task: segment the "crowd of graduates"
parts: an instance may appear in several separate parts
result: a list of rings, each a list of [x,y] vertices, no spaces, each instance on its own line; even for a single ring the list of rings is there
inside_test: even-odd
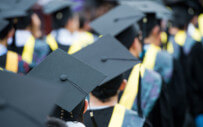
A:
[[[0,127],[95,127],[203,127],[203,13],[203,0],[48,0],[43,2],[34,0],[0,0],[0,112]]]

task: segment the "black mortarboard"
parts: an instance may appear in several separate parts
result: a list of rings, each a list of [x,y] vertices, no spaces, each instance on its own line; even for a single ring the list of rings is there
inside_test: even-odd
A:
[[[140,10],[145,13],[155,13],[158,19],[159,18],[169,19],[172,13],[172,11],[168,9],[168,8],[161,4],[155,1],[143,0],[139,0],[141,1],[123,1],[123,2],[121,1],[122,4],[125,4]]]
[[[56,104],[65,110],[69,112],[71,112],[93,89],[101,83],[106,76],[80,61],[72,56],[69,55],[65,52],[60,49],[57,49],[57,50],[50,54],[45,60],[32,70],[28,73],[28,75],[48,80],[62,86],[64,91],[63,91],[62,95]]]
[[[9,22],[5,20],[0,19],[0,32],[6,28],[9,24]]]
[[[33,5],[35,5],[37,1],[38,0],[15,0],[18,2],[16,6],[15,4],[17,10],[18,9],[25,10],[26,11],[31,9]]]
[[[2,2],[4,3],[6,7],[1,9],[0,13],[0,17],[5,19],[9,19],[14,18],[23,17],[28,15],[27,11],[36,3],[36,0],[9,0]]]
[[[13,73],[0,71],[0,78],[1,82],[0,89],[0,126],[3,127],[15,127],[13,126],[20,127],[43,127],[45,124],[46,119],[53,109],[56,101],[59,96],[59,94],[61,91],[61,87],[59,87],[52,85],[52,83],[45,82],[37,79],[18,75]]]
[[[126,5],[121,5],[117,7],[116,7],[104,15],[98,18],[92,22],[91,22],[90,26],[98,33],[102,35],[110,34],[114,36],[118,35],[119,34],[126,29],[137,22],[138,21],[143,18],[144,14],[141,11],[133,9],[133,8]]]
[[[174,27],[177,27],[181,29],[185,29],[184,28],[190,21],[193,16],[194,12],[195,11],[190,12],[189,5],[188,6],[186,2],[178,2],[170,4],[171,9],[172,7],[173,13],[172,17],[171,22]]]
[[[43,8],[44,13],[47,14],[51,14],[52,16],[53,29],[58,29],[65,26],[67,23],[68,19],[70,19],[73,15],[72,9],[71,8],[74,4],[73,2],[65,0],[54,0],[46,4]]]
[[[82,61],[86,63],[95,68],[106,75],[107,76],[105,80],[101,83],[99,84],[101,85],[113,79],[130,69],[139,62],[138,61],[134,56],[133,57],[130,53],[122,44],[113,37],[109,35],[105,35],[94,43],[95,44],[90,45],[87,47],[74,54],[73,55],[73,56]]]
[[[43,9],[43,10],[45,14],[49,14],[62,10],[66,8],[68,8],[74,5],[74,3],[69,0],[53,0],[51,1],[44,6]]]
[[[14,10],[8,9],[10,10],[6,10],[0,11],[0,17],[4,19],[9,19],[21,17],[28,15],[27,14],[25,11],[21,10]]]
[[[98,7],[105,3],[110,3],[116,5],[118,5],[118,0],[84,0],[84,5],[88,7]]]

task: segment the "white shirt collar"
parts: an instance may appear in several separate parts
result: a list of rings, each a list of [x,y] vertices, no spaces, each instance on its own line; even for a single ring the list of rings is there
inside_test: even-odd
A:
[[[195,27],[191,22],[188,26],[187,32],[191,37],[194,33],[196,28]]]
[[[23,47],[29,38],[31,35],[32,37],[32,35],[30,31],[22,30],[17,30],[15,34],[16,36],[16,42],[15,42],[17,47]]]
[[[64,28],[62,28],[57,31],[55,30],[54,32],[53,30],[51,34],[55,37],[56,41],[58,41],[59,44],[68,46],[73,44],[77,38],[78,38],[79,34],[78,32],[71,33],[71,32]]]
[[[1,44],[0,45],[0,56],[1,56],[7,53],[8,50],[7,50],[6,46],[5,46]]]
[[[73,122],[66,122],[66,125],[69,127],[85,127],[85,125],[79,122],[75,122],[77,121]]]

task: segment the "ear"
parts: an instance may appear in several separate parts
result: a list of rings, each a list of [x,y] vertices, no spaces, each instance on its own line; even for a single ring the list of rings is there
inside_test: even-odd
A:
[[[119,90],[122,91],[124,90],[127,84],[127,80],[125,79],[124,78],[123,82],[122,82],[120,87]]]
[[[135,38],[131,46],[132,49],[136,49],[137,38]]]
[[[83,113],[84,115],[87,110],[88,106],[88,102],[85,98],[85,102],[84,111]]]

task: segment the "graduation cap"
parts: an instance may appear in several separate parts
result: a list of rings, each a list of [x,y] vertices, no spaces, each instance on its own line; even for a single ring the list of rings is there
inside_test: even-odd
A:
[[[187,3],[185,2],[181,2],[181,1],[179,2],[171,3],[170,6],[172,8],[173,12],[172,19],[170,20],[173,26],[180,28],[180,29],[184,29],[185,25],[189,23],[194,14],[194,10],[192,9],[191,11],[191,9]]]
[[[118,0],[84,0],[85,7],[86,6],[90,7],[89,6],[93,7],[97,7],[101,5],[106,2],[111,3],[117,5],[118,4]]]
[[[137,59],[133,56],[130,53],[122,44],[113,37],[109,35],[105,35],[94,43],[95,44],[90,45],[85,48],[74,54],[73,55],[73,56],[87,64],[95,68],[99,71],[103,73],[107,76],[104,81],[99,84],[101,85],[113,79],[130,69],[135,65],[138,63],[138,59]]]
[[[69,0],[70,1],[66,0],[53,0],[46,4],[43,8],[44,13],[47,14],[51,14],[52,18],[53,25],[53,29],[58,29],[62,27],[64,27],[70,17],[71,19],[72,15],[73,17],[72,6],[75,4]]]
[[[0,71],[0,78],[1,82],[0,89],[0,126],[3,127],[41,127],[45,125],[45,122],[47,117],[53,109],[54,108],[54,104],[58,96],[61,91],[61,87],[59,87],[52,85],[52,83],[43,81],[33,78],[22,76],[12,73],[4,71]]]
[[[4,11],[0,11],[0,17],[4,19],[9,19],[21,17],[28,15],[27,14],[25,11],[21,10],[2,10]]]
[[[133,8],[126,5],[121,5],[116,7],[107,13],[93,21],[90,25],[94,30],[95,31],[100,34],[103,35],[109,34],[115,36],[119,34],[126,29],[137,22],[138,21],[144,17],[144,15],[141,11],[133,9]]]
[[[106,76],[100,72],[94,69],[80,61],[72,56],[68,55],[67,53],[60,49],[57,49],[52,53],[43,61],[36,67],[29,72],[27,75],[45,79],[57,84],[63,87],[63,91],[61,96],[59,100],[55,103],[59,106],[65,110],[69,112],[73,112],[71,111],[83,100],[84,100],[87,95],[97,86],[101,83]]]
[[[21,17],[27,16],[29,13],[26,12],[36,3],[36,0],[8,0],[3,2],[5,6],[4,8],[0,9],[0,17],[5,19],[9,19]]]
[[[14,0],[18,3],[15,4],[16,8],[16,9],[28,11],[29,10],[36,4],[37,0]]]
[[[9,22],[5,20],[0,19],[0,32],[2,32],[9,24]]]
[[[62,10],[66,8],[69,8],[75,4],[69,0],[53,0],[51,1],[44,6],[43,9],[43,10],[45,14],[49,14]]]
[[[130,5],[128,6],[135,7],[137,9],[138,9],[145,13],[155,13],[157,17],[158,18],[165,19],[169,19],[171,16],[172,15],[172,11],[163,5],[155,1],[143,0],[141,1],[124,1],[122,2],[121,0],[121,4]]]

